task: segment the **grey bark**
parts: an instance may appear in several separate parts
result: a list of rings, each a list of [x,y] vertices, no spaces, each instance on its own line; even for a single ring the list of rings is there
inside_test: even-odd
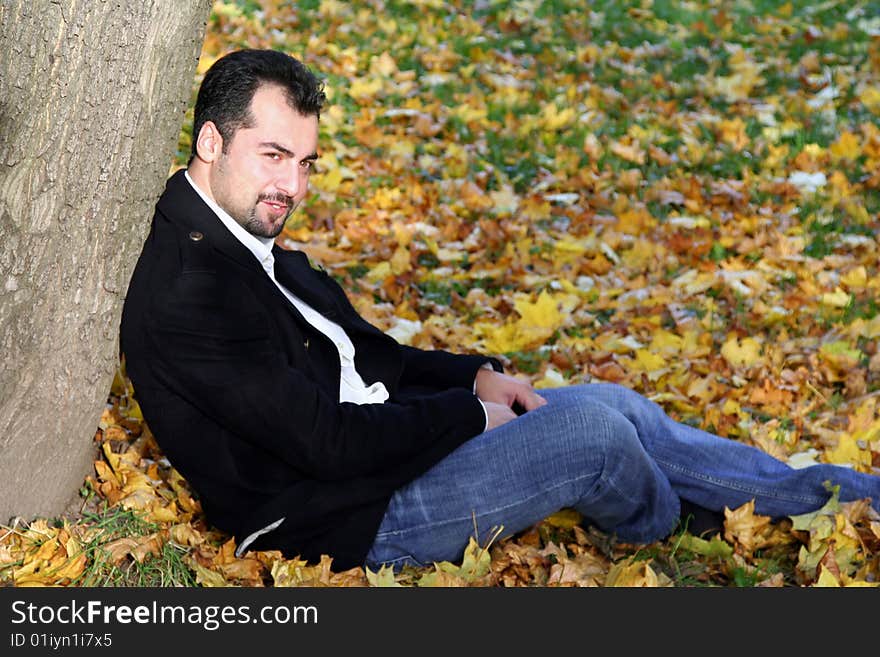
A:
[[[212,0],[160,0],[126,3],[97,0],[0,0],[0,524],[16,516],[25,519],[58,515],[74,499],[95,456],[93,439],[118,361],[118,328],[122,301],[157,198],[169,171],[187,105]]]

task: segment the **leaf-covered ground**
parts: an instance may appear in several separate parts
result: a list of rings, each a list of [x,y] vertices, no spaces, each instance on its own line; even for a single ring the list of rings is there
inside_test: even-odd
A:
[[[284,231],[282,244],[304,250],[346,286],[360,312],[401,341],[421,347],[500,354],[507,368],[542,387],[594,381],[618,381],[659,402],[676,419],[758,447],[798,467],[827,461],[880,475],[880,317],[877,231],[880,226],[880,9],[872,2],[582,2],[573,0],[366,2],[321,1],[216,3],[198,73],[226,51],[244,46],[281,48],[302,58],[326,79],[330,103],[321,120],[321,158],[312,199]],[[263,551],[235,559],[233,540],[207,525],[192,492],[161,454],[142,418],[129,382],[118,376],[95,439],[102,452],[82,490],[82,507],[67,517],[0,527],[0,581],[19,585],[236,585],[717,586],[848,586],[880,583],[880,517],[863,501],[839,505],[836,496],[818,513],[771,523],[748,506],[727,510],[724,532],[696,537],[683,526],[667,540],[648,545],[621,544],[564,510],[524,533],[467,548],[462,562],[398,571],[333,570],[332,554],[313,564]],[[179,166],[189,150],[189,126],[180,139]]]

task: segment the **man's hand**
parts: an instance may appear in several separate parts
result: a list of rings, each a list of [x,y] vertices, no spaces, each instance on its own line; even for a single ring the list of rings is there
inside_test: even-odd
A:
[[[488,407],[488,403],[501,404],[512,410],[516,404],[527,412],[535,409],[546,404],[546,400],[536,392],[529,383],[507,375],[488,369],[481,369],[477,371],[475,391],[477,395]],[[507,418],[502,424],[512,418]],[[490,411],[490,425],[492,420]]]
[[[486,432],[504,424],[518,417],[511,408],[503,404],[484,401],[488,422],[487,421]]]

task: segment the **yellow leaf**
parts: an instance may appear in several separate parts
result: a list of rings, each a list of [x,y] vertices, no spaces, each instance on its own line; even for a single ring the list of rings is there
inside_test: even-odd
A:
[[[846,587],[880,587],[880,582],[870,582],[862,580],[852,580],[846,579],[844,585]]]
[[[571,508],[564,508],[552,514],[545,519],[545,522],[555,527],[566,529],[571,529],[581,524],[583,517],[579,512]]]
[[[740,545],[746,553],[750,554],[755,550],[766,545],[767,531],[770,527],[770,517],[754,514],[754,499],[732,511],[725,506],[724,538],[728,543]]]
[[[721,141],[731,146],[734,151],[739,151],[749,144],[750,140],[746,132],[746,124],[738,117],[731,120],[724,120],[720,121],[718,127],[719,137]]]
[[[383,564],[380,568],[378,572],[374,573],[369,567],[365,567],[366,576],[370,586],[377,587],[399,587],[403,586],[394,579],[394,569]]]
[[[229,583],[225,579],[222,574],[208,569],[194,561],[193,565],[196,572],[196,580],[202,587],[228,587]]]
[[[821,568],[820,574],[817,580],[813,585],[813,587],[829,587],[838,588],[840,587],[840,583],[834,575],[826,568]]]
[[[387,77],[391,77],[398,71],[398,67],[393,57],[385,50],[380,56],[371,56],[370,69],[372,73],[381,75]]]
[[[645,151],[638,146],[638,144],[624,144],[620,142],[613,142],[610,148],[611,152],[622,159],[636,164],[643,165],[645,162]]]
[[[335,167],[327,170],[326,172],[312,176],[311,181],[317,189],[329,192],[333,192],[337,191],[343,179],[343,173],[341,167]]]
[[[245,558],[235,559],[228,563],[219,564],[218,568],[226,580],[232,580],[247,586],[262,586],[263,565],[258,559],[250,558]]]
[[[178,518],[178,513],[176,504],[172,502],[169,506],[161,506],[157,503],[154,503],[148,514],[149,519],[156,522],[175,522]]]
[[[404,246],[399,246],[395,251],[390,262],[391,271],[396,275],[398,275],[410,270],[411,266],[410,252],[408,248]]]
[[[646,372],[652,372],[663,368],[667,365],[665,359],[661,356],[647,349],[637,349],[635,352],[635,363],[638,370]]]
[[[483,340],[486,349],[493,353],[507,353],[522,350],[530,342],[531,336],[523,335],[519,332],[516,322],[509,322],[499,327],[493,323],[485,322],[476,322],[473,327],[476,337]]]
[[[204,542],[204,539],[200,533],[193,529],[191,525],[182,523],[171,526],[170,533],[173,541],[180,545],[189,546],[196,546]]]
[[[637,561],[632,557],[620,562],[616,563],[610,568],[605,581],[605,587],[659,587],[659,582],[658,577],[650,566],[647,561]]]
[[[833,293],[824,293],[821,298],[821,302],[825,305],[842,308],[848,306],[851,299],[850,294],[838,287]]]
[[[840,278],[842,284],[849,288],[861,289],[867,286],[867,272],[864,265],[860,265],[857,267],[850,270]]]
[[[681,351],[684,342],[681,337],[663,329],[658,329],[653,333],[650,349],[654,352],[664,352],[670,354],[677,353]]]
[[[473,107],[470,105],[465,104],[457,107],[452,111],[453,115],[460,119],[466,123],[483,121],[487,118],[488,110],[486,107]]]
[[[491,560],[488,549],[481,547],[474,538],[470,536],[468,545],[465,549],[461,565],[456,565],[448,561],[434,562],[434,572],[425,573],[416,583],[420,587],[468,586],[485,584],[490,575]]]
[[[754,339],[750,337],[740,338],[733,336],[726,341],[722,346],[721,353],[725,360],[733,367],[749,367],[757,363],[761,360],[761,345]]]
[[[582,254],[587,250],[587,246],[581,241],[576,241],[571,239],[563,238],[555,242],[553,246],[554,250],[565,256],[577,256]]]
[[[566,108],[560,112],[554,103],[549,103],[544,108],[542,114],[543,123],[546,130],[558,130],[564,128],[575,120],[576,114],[573,108]]]
[[[590,131],[585,137],[583,146],[583,150],[593,162],[598,161],[602,153],[602,147],[597,137]]]
[[[371,268],[367,273],[366,276],[371,282],[380,282],[392,274],[392,269],[390,263],[386,262],[382,262]]]
[[[556,298],[544,290],[539,295],[537,300],[533,303],[521,298],[514,301],[514,307],[520,315],[522,323],[530,326],[556,329],[564,322],[565,318],[560,312]]]
[[[722,406],[722,413],[730,415],[744,415],[740,404],[736,400],[727,398]]]
[[[861,148],[857,136],[849,131],[844,131],[835,142],[830,145],[829,149],[834,163],[844,160],[854,160],[858,158],[861,153]]]
[[[867,109],[876,114],[880,114],[880,87],[873,86],[871,87],[866,87],[862,92],[859,97],[860,100]]]
[[[852,369],[858,366],[863,354],[859,349],[853,348],[847,341],[841,340],[822,344],[819,350],[820,357],[836,369],[844,371]]]
[[[356,78],[352,81],[347,90],[349,95],[356,100],[366,100],[370,99],[378,93],[383,88],[383,80],[379,77],[366,77],[362,78]]]
[[[533,387],[538,389],[564,387],[567,383],[565,378],[559,371],[549,366],[541,379],[534,382]]]
[[[837,446],[826,453],[828,462],[836,464],[847,464],[855,466],[861,466],[860,470],[869,471],[872,463],[872,456],[870,450],[861,448],[858,443],[856,436],[844,433],[840,435]]]

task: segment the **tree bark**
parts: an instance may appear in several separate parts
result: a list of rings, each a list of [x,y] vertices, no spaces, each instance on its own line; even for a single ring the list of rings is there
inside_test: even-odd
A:
[[[0,0],[0,524],[13,517],[56,516],[74,499],[95,456],[93,438],[118,362],[118,326],[124,293],[149,224],[153,206],[168,174],[187,104],[212,0],[158,0],[120,3],[101,0]]]

